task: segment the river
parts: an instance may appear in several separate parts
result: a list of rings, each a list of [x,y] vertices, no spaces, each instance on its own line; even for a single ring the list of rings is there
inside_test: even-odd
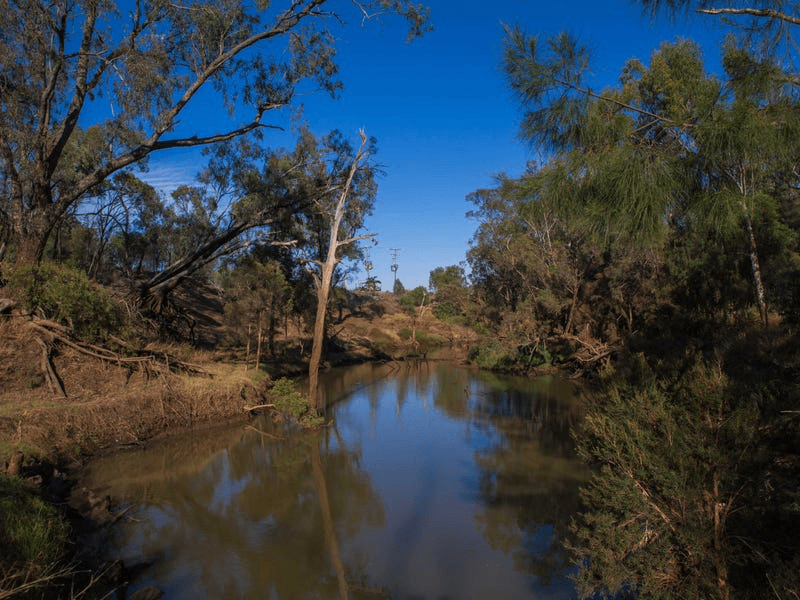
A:
[[[287,435],[284,425],[266,416],[247,426],[194,434],[140,451],[117,455],[91,465],[83,480],[88,485],[123,501],[129,512],[113,529],[111,555],[131,564],[149,563],[129,590],[158,585],[169,599],[334,599],[343,598],[424,600],[573,598],[575,594],[569,575],[575,570],[561,544],[578,505],[578,488],[589,475],[574,454],[569,429],[580,420],[579,389],[567,381],[552,377],[525,379],[468,370],[440,362],[424,361],[333,369],[322,377],[333,425],[313,434]]]

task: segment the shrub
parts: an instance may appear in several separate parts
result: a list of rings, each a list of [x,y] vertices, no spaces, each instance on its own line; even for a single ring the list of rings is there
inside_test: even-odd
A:
[[[106,340],[109,334],[119,330],[124,324],[123,312],[104,289],[90,281],[82,271],[61,265],[44,263],[39,265],[25,266],[16,269],[9,278],[9,286],[28,310],[42,313],[45,317],[62,323],[71,327],[76,336],[87,341]]]
[[[295,390],[293,382],[287,378],[283,377],[275,381],[273,387],[270,391],[270,397],[275,405],[276,410],[282,413],[292,416],[294,420],[304,427],[309,428],[317,427],[324,422],[324,418],[319,415],[306,396]]]

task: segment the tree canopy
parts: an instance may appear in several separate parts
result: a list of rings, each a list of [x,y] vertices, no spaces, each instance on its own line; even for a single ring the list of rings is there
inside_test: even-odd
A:
[[[342,83],[337,79],[335,27],[350,18],[371,19],[390,13],[407,20],[409,39],[420,35],[428,28],[426,7],[406,0],[372,0],[360,1],[309,0],[275,3],[136,2],[118,6],[112,2],[32,2],[25,0],[5,0],[0,3],[0,195],[0,250],[13,252],[14,261],[21,264],[39,261],[54,228],[77,202],[100,191],[100,186],[112,175],[136,165],[160,150],[214,144],[280,125],[268,116],[293,105],[295,94],[304,81],[335,96]],[[227,111],[231,124],[227,129],[193,128],[181,120],[202,94],[204,103],[211,97],[221,112]]]

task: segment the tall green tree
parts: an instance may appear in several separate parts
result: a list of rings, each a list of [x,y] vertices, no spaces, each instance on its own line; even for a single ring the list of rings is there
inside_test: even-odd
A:
[[[406,0],[367,0],[361,1],[311,0],[245,3],[239,1],[174,3],[159,1],[117,6],[114,2],[2,0],[0,7],[0,225],[0,250],[13,249],[16,263],[34,263],[41,258],[49,236],[65,213],[113,174],[141,163],[150,155],[161,150],[214,144],[274,126],[266,117],[292,105],[298,87],[307,80],[334,95],[340,87],[335,59],[335,28],[351,16],[365,20],[387,12],[402,16],[408,22],[410,39],[421,34],[427,26],[427,8]],[[212,128],[189,129],[180,123],[202,94],[231,116],[231,126],[216,131]],[[105,119],[89,124],[93,114],[108,114]]]
[[[619,86],[596,93],[585,84],[586,50],[564,33],[543,43],[517,29],[508,29],[505,65],[509,80],[524,108],[523,137],[556,153],[564,175],[576,189],[570,200],[594,223],[594,230],[609,243],[662,244],[669,236],[688,227],[698,226],[722,232],[736,227],[749,240],[753,298],[763,320],[767,315],[767,299],[753,215],[770,213],[768,206],[780,202],[774,191],[796,161],[794,93],[786,72],[770,61],[761,61],[732,43],[725,48],[726,82],[708,75],[703,68],[699,47],[689,41],[663,45],[652,55],[649,67],[633,59],[624,67]]]

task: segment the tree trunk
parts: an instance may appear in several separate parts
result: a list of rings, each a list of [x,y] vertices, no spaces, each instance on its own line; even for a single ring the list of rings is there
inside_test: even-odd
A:
[[[188,277],[206,265],[212,262],[235,247],[234,241],[243,233],[255,226],[249,222],[243,222],[234,225],[210,239],[188,254],[174,262],[142,284],[139,289],[140,300],[143,304],[155,302],[157,306],[164,302],[170,293]]]
[[[319,410],[324,409],[324,403],[318,391],[318,376],[325,330],[325,319],[333,274],[338,261],[336,256],[339,247],[353,242],[358,238],[343,240],[338,239],[340,225],[343,219],[351,184],[359,163],[364,155],[364,147],[366,143],[366,137],[362,129],[361,134],[362,142],[358,152],[354,158],[349,171],[348,176],[339,196],[331,224],[328,249],[326,260],[321,266],[321,273],[317,285],[317,304],[311,357],[309,363],[309,400]]]
[[[15,252],[14,263],[18,266],[25,266],[38,264],[43,257],[47,242],[51,233],[52,227],[42,231],[40,227],[32,227],[27,231],[16,231],[12,232],[11,241],[11,245]]]
[[[262,346],[263,316],[263,310],[259,311],[258,318],[258,333],[257,342],[256,363],[255,367],[258,371],[260,368]]]
[[[333,271],[336,265],[335,255],[336,247],[335,243],[329,247],[328,258],[323,266],[322,276],[317,292],[317,307],[314,326],[312,350],[309,365],[309,396],[312,404],[319,410],[324,408],[322,400],[318,392],[318,376],[324,339],[325,319]],[[338,231],[338,222],[336,226]]]
[[[756,299],[759,310],[760,317],[764,326],[767,327],[768,323],[768,310],[764,285],[762,277],[755,236],[750,216],[747,213],[746,222],[750,248],[750,256]]]
[[[575,271],[575,280],[571,302],[567,320],[564,327],[563,335],[570,335],[572,332],[574,315],[578,304],[579,294],[581,282],[581,278],[577,268]]]

